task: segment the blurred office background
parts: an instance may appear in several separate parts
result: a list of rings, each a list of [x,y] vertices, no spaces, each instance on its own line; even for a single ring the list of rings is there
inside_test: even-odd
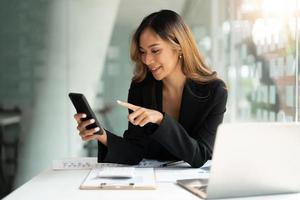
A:
[[[71,91],[84,93],[104,126],[121,136],[127,125],[127,110],[115,104],[117,99],[126,100],[133,69],[129,56],[129,45],[132,34],[145,15],[161,9],[171,9],[181,14],[194,33],[198,46],[211,66],[227,84],[229,92],[228,106],[225,118],[225,122],[248,121],[261,121],[294,122],[299,121],[299,57],[298,52],[299,36],[299,0],[117,0],[0,0],[0,150],[1,161],[0,172],[1,197],[24,183],[41,171],[50,167],[53,159],[82,156],[96,156],[98,145],[94,142],[83,143],[78,135],[73,117],[75,111],[66,95]]]

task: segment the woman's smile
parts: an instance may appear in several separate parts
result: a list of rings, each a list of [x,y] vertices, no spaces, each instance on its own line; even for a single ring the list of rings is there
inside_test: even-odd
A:
[[[152,73],[153,74],[157,74],[160,70],[162,67],[163,66],[157,66],[159,67],[149,68]]]

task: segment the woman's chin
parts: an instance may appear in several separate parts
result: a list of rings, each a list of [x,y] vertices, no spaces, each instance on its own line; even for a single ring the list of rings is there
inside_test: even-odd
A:
[[[163,79],[164,77],[161,75],[152,74],[155,80],[159,81]]]

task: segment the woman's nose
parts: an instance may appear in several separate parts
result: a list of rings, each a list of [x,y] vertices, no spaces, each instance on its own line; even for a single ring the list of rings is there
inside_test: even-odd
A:
[[[150,54],[146,54],[145,52],[144,59],[144,63],[147,65],[149,65],[153,63],[153,56]]]

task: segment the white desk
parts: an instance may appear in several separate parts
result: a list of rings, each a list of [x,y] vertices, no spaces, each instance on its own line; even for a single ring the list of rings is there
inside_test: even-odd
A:
[[[26,199],[37,200],[43,199],[44,200],[50,199],[55,200],[59,199],[74,200],[87,200],[91,199],[111,200],[156,200],[166,199],[179,200],[199,200],[199,198],[191,193],[185,190],[179,186],[173,183],[158,183],[156,190],[90,190],[79,190],[78,188],[80,184],[89,171],[90,170],[53,171],[49,169],[38,175],[17,189],[6,197],[5,200],[22,200]],[[235,198],[234,200],[285,200],[300,200],[300,193],[296,194],[266,196],[261,197]]]

